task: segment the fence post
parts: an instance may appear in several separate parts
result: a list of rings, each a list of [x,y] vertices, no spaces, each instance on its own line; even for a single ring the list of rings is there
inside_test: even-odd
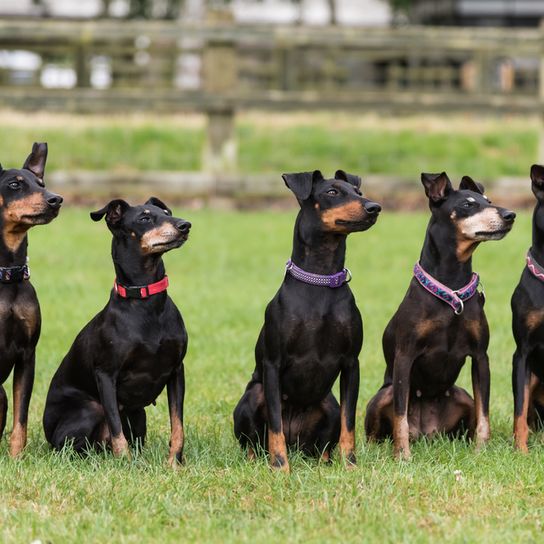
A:
[[[207,42],[203,54],[203,89],[205,94],[218,99],[213,101],[214,105],[207,111],[207,131],[202,163],[204,170],[217,176],[237,170],[237,145],[235,131],[235,110],[233,105],[224,99],[228,95],[232,96],[237,87],[238,74],[236,44],[232,39],[225,39],[220,37],[211,37]],[[215,22],[219,21],[232,23],[232,13],[221,11],[219,19],[217,12],[208,13],[208,20]]]

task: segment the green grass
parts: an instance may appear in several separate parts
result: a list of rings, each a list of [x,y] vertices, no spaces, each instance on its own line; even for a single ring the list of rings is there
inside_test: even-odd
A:
[[[229,212],[177,210],[194,224],[190,243],[165,257],[171,284],[170,293],[182,311],[191,337],[186,363],[186,466],[175,474],[166,467],[169,428],[165,395],[148,411],[149,431],[147,446],[129,462],[98,453],[87,459],[51,452],[44,441],[40,420],[49,379],[80,328],[105,304],[114,277],[109,255],[110,236],[105,225],[91,222],[85,209],[65,209],[53,224],[31,231],[30,251],[33,282],[40,296],[44,323],[38,351],[36,384],[31,409],[29,446],[21,460],[8,459],[6,438],[0,444],[0,541],[27,543],[36,538],[46,542],[363,542],[535,542],[541,539],[543,514],[544,447],[540,436],[531,437],[528,457],[513,451],[511,443],[512,405],[510,388],[511,340],[509,298],[521,272],[530,237],[530,214],[522,213],[510,235],[504,241],[485,244],[476,252],[474,263],[485,284],[491,335],[492,398],[491,403],[492,440],[486,450],[476,454],[469,443],[439,439],[415,443],[412,462],[394,462],[390,444],[368,446],[363,439],[362,424],[366,401],[380,387],[384,366],[379,337],[403,296],[422,242],[427,216],[384,213],[373,230],[350,237],[347,264],[355,275],[351,284],[365,320],[365,339],[361,360],[361,380],[357,435],[358,468],[347,472],[336,458],[331,467],[297,455],[291,455],[291,476],[272,473],[262,458],[251,464],[245,460],[232,435],[231,413],[253,369],[253,347],[261,325],[264,308],[279,286],[289,252],[295,211],[238,214]],[[469,364],[460,381],[469,387]]]
[[[372,174],[401,175],[416,180],[423,164],[427,171],[447,171],[456,177],[469,173],[475,178],[490,181],[501,176],[527,176],[527,166],[536,160],[537,127],[533,121],[520,119],[486,120],[478,117],[412,118],[395,121],[389,118],[379,119],[358,115],[262,115],[239,116],[236,129],[239,152],[239,170],[244,173],[272,173],[313,169],[317,165],[325,172],[333,172],[340,167],[363,175]],[[41,116],[35,118],[0,111],[4,132],[9,135],[3,142],[1,159],[8,167],[8,158],[27,156],[32,141],[47,141],[50,147],[49,170],[180,171],[200,170],[205,131],[203,118],[127,116],[123,117]]]

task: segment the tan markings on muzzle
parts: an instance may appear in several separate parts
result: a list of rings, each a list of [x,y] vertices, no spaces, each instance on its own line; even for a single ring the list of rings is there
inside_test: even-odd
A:
[[[504,220],[500,215],[497,209],[493,207],[488,207],[480,212],[464,219],[458,220],[455,211],[450,215],[457,228],[457,245],[456,254],[460,262],[466,262],[472,255],[477,246],[477,243],[488,239],[486,235],[476,233],[486,233],[491,234],[494,232],[502,230],[506,226]]]
[[[27,231],[33,224],[30,216],[42,214],[48,208],[43,193],[34,193],[26,197],[13,201],[3,208],[2,212],[3,216],[3,231],[2,233],[5,245],[12,252],[16,252],[25,237]]]
[[[329,231],[344,232],[349,228],[345,225],[339,225],[336,223],[338,220],[355,222],[362,221],[366,218],[366,214],[364,210],[363,203],[359,201],[353,201],[346,204],[328,209],[322,212],[321,217],[323,223]]]
[[[142,236],[140,244],[143,252],[146,253],[153,253],[155,247],[161,244],[165,244],[176,240],[179,236],[179,231],[170,223],[163,223],[163,224],[147,232]]]

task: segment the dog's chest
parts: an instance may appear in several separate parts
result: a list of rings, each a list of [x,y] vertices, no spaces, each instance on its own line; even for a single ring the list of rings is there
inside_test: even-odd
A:
[[[40,313],[39,306],[24,296],[17,296],[14,300],[8,301],[4,300],[0,300],[0,324],[1,328],[4,332],[6,342],[12,341],[19,342],[23,339],[31,339],[35,334],[40,322]]]
[[[120,404],[134,407],[145,406],[154,401],[163,389],[175,369],[181,365],[182,359],[182,343],[178,337],[164,336],[160,338],[143,342],[134,343],[127,353],[119,374],[117,385],[118,389],[118,396]]]

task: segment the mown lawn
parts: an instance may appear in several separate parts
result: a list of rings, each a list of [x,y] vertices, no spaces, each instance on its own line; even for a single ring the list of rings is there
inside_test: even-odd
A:
[[[530,236],[530,214],[522,213],[507,239],[480,247],[475,258],[475,268],[481,273],[488,298],[487,309],[492,335],[490,350],[492,370],[492,439],[486,450],[476,454],[469,443],[439,439],[414,445],[412,462],[394,462],[390,444],[368,446],[364,441],[362,423],[366,403],[381,383],[384,365],[381,349],[381,333],[404,294],[424,233],[427,216],[385,213],[371,231],[351,236],[347,263],[355,276],[351,284],[365,319],[365,341],[361,359],[362,376],[358,414],[358,468],[347,472],[337,459],[330,467],[293,454],[290,477],[270,472],[265,459],[246,462],[232,435],[231,413],[253,368],[253,348],[262,320],[264,307],[281,283],[284,262],[289,255],[294,211],[247,213],[178,210],[178,214],[194,222],[190,243],[166,257],[172,296],[183,312],[191,339],[186,362],[186,466],[175,473],[165,467],[169,429],[165,395],[148,412],[148,445],[129,462],[98,454],[86,459],[51,452],[45,443],[40,421],[46,392],[52,374],[80,328],[105,304],[114,277],[109,255],[110,236],[104,224],[94,224],[88,217],[88,209],[65,209],[53,224],[33,230],[30,245],[32,277],[41,301],[44,323],[38,354],[37,374],[30,420],[30,442],[22,460],[8,460],[5,436],[0,445],[0,541],[5,542],[165,542],[512,542],[541,540],[543,515],[544,447],[540,437],[532,437],[528,457],[513,451],[511,444],[512,399],[510,390],[511,340],[509,298],[521,271]],[[468,364],[461,381],[468,386]]]
[[[534,120],[515,118],[491,119],[472,116],[438,117],[421,116],[396,119],[355,114],[297,114],[241,114],[237,119],[236,134],[239,152],[239,170],[243,173],[272,173],[307,170],[310,165],[318,165],[325,172],[333,172],[340,167],[363,175],[374,174],[398,175],[409,178],[425,164],[426,171],[447,171],[456,178],[468,173],[475,178],[489,182],[500,176],[527,176],[527,165],[536,161],[538,127]],[[197,116],[145,116],[137,115],[98,117],[39,114],[18,114],[0,111],[0,118],[5,134],[0,161],[7,163],[7,157],[26,157],[33,141],[48,141],[50,147],[49,170],[86,170],[139,171],[200,170],[203,145],[205,140],[205,119]]]

